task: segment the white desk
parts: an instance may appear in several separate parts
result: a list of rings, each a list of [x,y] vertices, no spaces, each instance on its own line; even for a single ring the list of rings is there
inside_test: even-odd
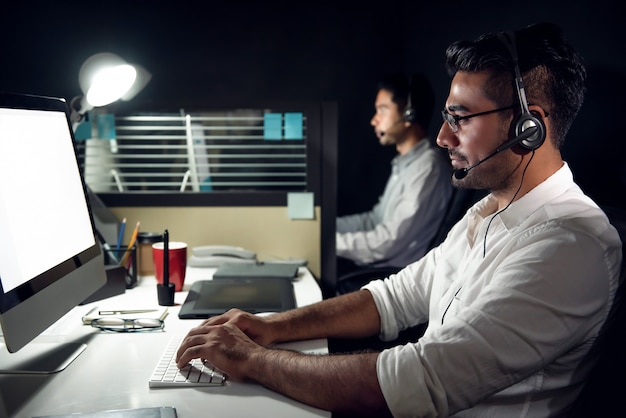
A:
[[[170,307],[163,332],[123,333],[105,333],[81,324],[81,316],[95,306],[106,307],[131,308],[135,306],[157,306],[156,283],[154,277],[142,277],[137,287],[115,297],[77,307],[39,338],[43,341],[85,340],[87,347],[85,351],[64,370],[56,374],[39,376],[33,375],[0,375],[0,417],[24,417],[156,406],[175,406],[179,418],[202,417],[331,417],[329,412],[313,408],[273,392],[257,384],[229,382],[223,387],[195,388],[169,388],[149,389],[148,380],[166,344],[173,334],[184,334],[201,320],[179,320],[178,315],[179,306],[184,301],[190,284],[195,281],[210,278],[213,269],[189,268],[183,292],[176,293],[175,301],[178,306]],[[306,268],[300,268],[299,277],[294,282],[296,302],[300,306],[322,300],[321,292],[314,278]],[[326,340],[314,340],[285,345],[301,351],[323,353],[327,352]]]

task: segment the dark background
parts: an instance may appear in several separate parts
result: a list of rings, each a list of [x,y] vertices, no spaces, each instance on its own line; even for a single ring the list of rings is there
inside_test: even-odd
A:
[[[519,28],[542,20],[560,24],[568,39],[585,57],[589,74],[587,99],[562,151],[582,188],[601,204],[626,207],[626,144],[623,133],[626,63],[626,47],[621,35],[626,22],[615,1],[450,1],[435,2],[388,0],[381,2],[282,2],[238,1],[222,2],[156,1],[52,2],[0,0],[0,90],[71,98],[80,94],[77,77],[82,62],[96,52],[115,52],[131,63],[141,64],[152,73],[152,81],[131,103],[136,108],[161,106],[170,110],[198,106],[217,107],[271,101],[336,101],[339,111],[339,158],[337,208],[339,215],[369,209],[381,193],[396,149],[380,147],[370,126],[377,81],[387,72],[424,72],[436,88],[437,110],[443,106],[450,82],[443,66],[444,49],[454,40],[474,38],[482,33]],[[437,111],[430,130],[434,139],[441,123]]]

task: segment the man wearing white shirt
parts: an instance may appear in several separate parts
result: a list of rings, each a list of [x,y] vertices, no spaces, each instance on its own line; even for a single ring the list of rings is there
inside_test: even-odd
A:
[[[235,311],[210,319],[190,332],[179,351],[179,366],[196,357],[206,358],[237,380],[251,379],[302,402],[336,412],[374,416],[541,417],[563,416],[571,408],[596,360],[591,349],[606,322],[619,284],[622,243],[602,210],[575,185],[569,166],[563,161],[559,149],[583,102],[585,71],[581,58],[565,41],[558,26],[541,23],[513,32],[487,34],[473,41],[457,41],[446,50],[447,67],[452,79],[437,143],[447,149],[455,172],[452,182],[458,187],[490,189],[490,194],[473,206],[451,230],[445,241],[416,262],[384,280],[373,281],[360,290],[313,305],[261,318]],[[427,321],[429,326],[419,340],[380,351],[328,356],[315,356],[270,348],[275,342],[322,337],[358,338],[374,335],[393,340],[401,330]]]

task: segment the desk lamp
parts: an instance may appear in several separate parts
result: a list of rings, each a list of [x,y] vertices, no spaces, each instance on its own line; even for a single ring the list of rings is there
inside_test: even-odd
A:
[[[89,57],[82,65],[79,72],[79,84],[83,94],[72,99],[70,104],[71,110],[71,118],[74,129],[84,118],[86,113],[95,107],[104,106],[118,100],[128,101],[141,91],[150,80],[151,76],[143,67],[135,64],[128,64],[120,57],[112,53],[104,52]]]

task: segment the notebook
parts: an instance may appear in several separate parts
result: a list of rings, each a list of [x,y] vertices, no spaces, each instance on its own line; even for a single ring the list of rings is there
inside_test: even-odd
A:
[[[225,262],[216,271],[213,276],[214,279],[233,278],[278,278],[293,279],[297,277],[298,269],[297,265],[286,263],[259,262],[255,263],[239,263]]]

